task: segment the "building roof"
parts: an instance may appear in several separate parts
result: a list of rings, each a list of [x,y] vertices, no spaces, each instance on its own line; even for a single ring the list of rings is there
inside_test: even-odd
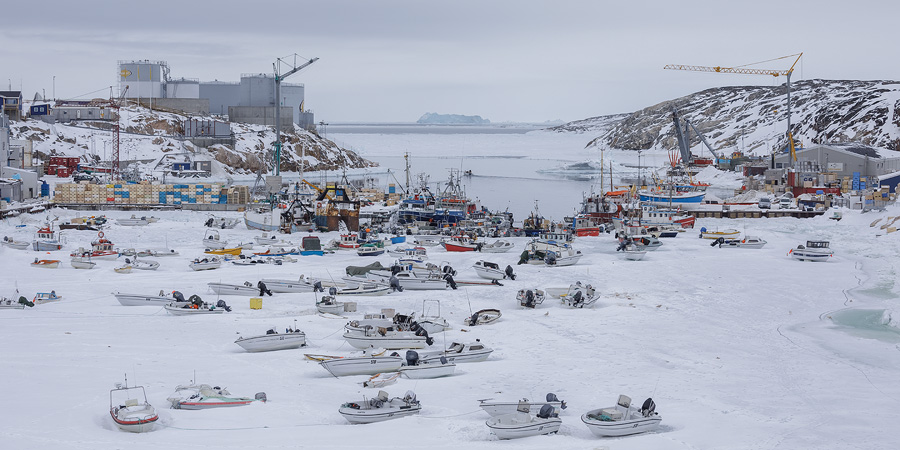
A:
[[[19,98],[23,95],[21,91],[0,91],[0,97],[12,97]]]
[[[858,143],[840,143],[838,144],[827,144],[823,146],[827,147],[836,148],[857,154],[865,157],[876,158],[883,158],[884,156],[879,151],[879,149]]]
[[[831,143],[816,145],[797,150],[798,154],[817,152],[823,149],[849,154],[860,158],[883,159],[893,159],[900,158],[900,152],[896,152],[886,149],[878,148],[859,143]],[[775,159],[780,161],[790,157],[789,153],[780,153],[775,155]]]

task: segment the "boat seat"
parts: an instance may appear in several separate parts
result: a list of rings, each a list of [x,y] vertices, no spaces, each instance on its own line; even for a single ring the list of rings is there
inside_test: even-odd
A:
[[[139,405],[139,401],[136,399],[129,399],[125,401],[125,406],[128,407],[134,407]]]

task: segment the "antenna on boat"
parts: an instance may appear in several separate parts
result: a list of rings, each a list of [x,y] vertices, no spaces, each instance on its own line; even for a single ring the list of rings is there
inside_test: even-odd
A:
[[[468,305],[470,312],[469,310],[470,317],[472,313],[473,314],[471,306],[471,303],[468,295],[468,291],[469,290],[465,289],[466,298],[467,298]]]

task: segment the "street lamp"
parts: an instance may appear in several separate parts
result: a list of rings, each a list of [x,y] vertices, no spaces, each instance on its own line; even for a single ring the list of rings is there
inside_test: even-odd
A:
[[[53,98],[54,102],[56,100],[55,91],[55,80],[56,76],[54,74],[53,79]]]

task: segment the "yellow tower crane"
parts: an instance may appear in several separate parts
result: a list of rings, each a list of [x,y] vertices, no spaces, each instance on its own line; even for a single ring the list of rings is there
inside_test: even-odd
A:
[[[787,136],[791,154],[792,162],[797,160],[791,129],[791,110],[790,81],[791,75],[797,63],[804,53],[800,53],[781,57],[770,60],[733,67],[709,66],[679,65],[672,64],[664,66],[664,69],[722,73],[746,74],[755,75],[770,75],[774,77],[783,76],[787,76]],[[755,69],[746,67],[753,65],[794,57],[797,56],[790,69],[786,70]]]

